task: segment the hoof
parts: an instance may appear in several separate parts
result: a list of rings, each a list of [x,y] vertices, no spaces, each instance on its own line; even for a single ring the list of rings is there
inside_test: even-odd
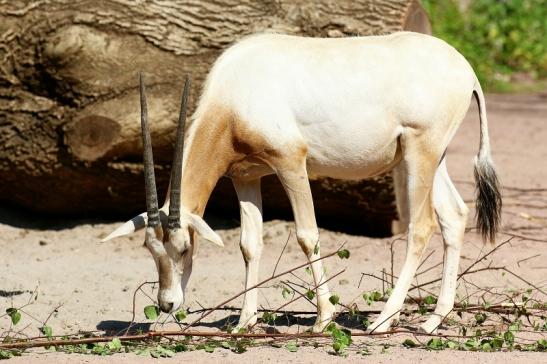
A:
[[[430,334],[436,334],[441,323],[440,317],[436,316],[431,316],[428,320],[419,327],[418,332]]]
[[[251,327],[255,325],[257,321],[257,316],[255,315],[247,319],[240,319],[238,324],[230,330],[230,333],[235,334],[239,333],[243,330],[247,330]]]
[[[381,321],[376,321],[368,327],[366,332],[370,334],[377,333],[377,334],[389,332],[391,328],[391,322],[389,321],[380,324]]]
[[[323,320],[318,320],[311,329],[310,329],[312,333],[320,333],[324,331],[325,329],[332,321],[331,319],[327,319]]]

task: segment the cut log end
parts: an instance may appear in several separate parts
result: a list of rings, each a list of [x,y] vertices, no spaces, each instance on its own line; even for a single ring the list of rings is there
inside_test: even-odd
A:
[[[106,117],[98,115],[90,115],[81,118],[67,126],[65,133],[65,142],[72,154],[81,161],[95,161],[107,154],[118,138],[120,133],[120,125],[115,121]]]

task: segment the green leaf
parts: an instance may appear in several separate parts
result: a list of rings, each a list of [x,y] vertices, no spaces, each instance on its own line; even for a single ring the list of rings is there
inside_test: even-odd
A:
[[[341,259],[349,259],[350,255],[350,254],[349,250],[345,249],[342,249],[337,252],[338,257]]]
[[[480,344],[478,340],[475,338],[470,338],[472,339],[468,339],[465,343],[465,347],[472,350],[478,348]]]
[[[0,348],[0,360],[5,359],[9,359],[13,357],[13,353],[11,351],[7,350],[1,350]]]
[[[495,337],[491,340],[491,344],[494,349],[501,349],[503,346],[504,340],[505,342],[504,338],[500,337]]]
[[[187,317],[187,313],[183,310],[180,310],[176,312],[174,316],[175,316],[175,318],[178,322],[182,322]]]
[[[122,347],[121,342],[119,338],[113,338],[112,341],[107,344],[108,349],[112,350],[117,351],[121,350]]]
[[[331,332],[331,337],[332,335],[333,342],[332,346],[334,351],[339,355],[345,355],[345,349],[350,345],[352,341],[351,336],[351,331],[344,329],[340,329],[334,324],[329,325],[327,329]]]
[[[298,350],[298,346],[296,342],[294,341],[289,341],[285,346],[286,349],[290,352],[297,352]]]
[[[510,326],[509,324],[508,330],[513,332],[514,331],[518,331],[520,330],[521,322],[519,321],[515,321],[517,322],[513,322]]]
[[[172,349],[176,352],[184,352],[188,351],[188,346],[182,343],[177,343]]]
[[[292,293],[292,291],[288,288],[285,286],[284,286],[282,291],[282,295],[284,299],[287,299]]]
[[[369,306],[374,302],[379,301],[382,299],[382,295],[381,292],[377,291],[373,291],[371,292],[367,292],[363,293],[363,296],[362,296],[365,301]]]
[[[431,350],[440,350],[444,349],[444,345],[442,339],[438,338],[431,338],[426,345],[427,348]]]
[[[149,305],[145,307],[144,308],[144,313],[147,319],[153,320],[157,319],[160,313],[160,310],[158,306],[153,305]]]
[[[135,354],[141,356],[151,356],[151,352],[150,348],[142,348],[144,349],[140,349],[136,351],[135,350]]]
[[[160,345],[158,345],[150,351],[150,355],[155,358],[161,358],[174,357],[176,353],[172,350],[164,347]]]
[[[8,308],[6,311],[6,313],[10,316],[12,324],[15,325],[21,320],[21,313],[15,308]]]
[[[423,302],[428,305],[431,305],[436,303],[437,301],[438,300],[434,297],[430,295],[424,297]]]
[[[338,304],[339,302],[339,296],[335,294],[334,294],[330,296],[329,301],[334,305]]]
[[[373,301],[380,301],[382,298],[382,296],[381,292],[377,291],[373,291],[371,296]]]
[[[480,312],[476,314],[475,315],[476,324],[481,325],[486,321],[487,317],[485,313]]]
[[[309,289],[306,293],[306,297],[310,300],[314,300],[313,299],[315,296],[315,292],[313,290]]]
[[[547,350],[547,339],[543,338],[542,339],[538,339],[537,343],[538,349],[542,350],[543,351]]]
[[[315,243],[317,244],[315,245],[313,253],[316,255],[319,254],[320,249],[319,248],[319,243]]]
[[[215,351],[216,345],[213,343],[205,343],[207,344],[198,345],[197,348],[198,350],[201,349],[208,353],[212,353]]]
[[[47,336],[48,338],[52,337],[53,334],[52,329],[50,326],[44,325],[46,326],[43,326],[39,329],[43,335]]]
[[[264,323],[272,325],[275,322],[276,318],[276,314],[272,312],[264,312],[262,316],[262,320]]]
[[[407,339],[401,344],[405,347],[409,348],[413,348],[417,347],[417,345],[414,341],[410,339]]]

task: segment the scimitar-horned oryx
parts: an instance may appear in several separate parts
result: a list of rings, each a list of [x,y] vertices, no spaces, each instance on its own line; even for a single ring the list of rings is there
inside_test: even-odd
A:
[[[158,211],[142,83],[143,123],[148,211],[124,224],[104,240],[124,235],[146,226],[146,243],[157,264],[160,285],[158,299],[162,311],[173,312],[183,304],[184,291],[191,273],[197,235],[222,247],[222,240],[201,218],[212,190],[221,176],[231,177],[239,199],[241,215],[241,246],[246,268],[245,287],[251,287],[257,283],[260,258],[263,246],[263,226],[260,178],[275,172],[289,197],[294,215],[297,241],[310,261],[317,290],[317,320],[312,330],[321,332],[331,320],[336,309],[329,301],[330,296],[318,249],[319,237],[308,179],[321,176],[343,179],[362,179],[393,170],[400,223],[408,232],[406,258],[396,285],[381,314],[370,327],[370,331],[385,332],[398,321],[399,313],[421,257],[438,223],[443,236],[445,249],[441,288],[436,310],[420,328],[433,333],[453,307],[460,255],[468,209],[447,174],[445,151],[467,112],[472,94],[478,102],[480,119],[480,144],[475,163],[475,174],[478,191],[476,202],[478,227],[485,241],[493,241],[499,225],[501,200],[490,151],[484,96],[474,71],[462,55],[443,41],[423,34],[403,32],[389,35],[330,39],[268,34],[249,36],[225,51],[212,67],[182,148],[184,125],[179,126],[170,193],[162,208]],[[257,319],[257,289],[245,293],[238,329],[254,324]],[[162,223],[160,214],[167,215],[168,219]],[[180,121],[184,121],[184,105]]]

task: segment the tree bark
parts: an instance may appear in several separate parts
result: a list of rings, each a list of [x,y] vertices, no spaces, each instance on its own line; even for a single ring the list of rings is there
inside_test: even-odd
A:
[[[126,0],[80,1],[68,0],[0,1],[0,200],[38,212],[99,216],[130,215],[144,208],[137,79],[137,71],[145,72],[148,91],[149,111],[160,195],[167,187],[180,94],[185,74],[191,74],[194,79],[189,111],[193,110],[208,69],[223,49],[247,34],[268,30],[292,34],[331,37],[385,33],[406,29],[429,32],[426,14],[416,0],[308,1],[279,0],[135,1]],[[319,222],[346,219],[355,231],[378,235],[386,234],[395,215],[390,178],[386,176],[366,181],[347,183],[328,179],[312,182]],[[274,176],[264,180],[264,203],[267,216],[285,216],[291,211]],[[236,198],[229,183],[221,180],[208,207],[237,216]]]

